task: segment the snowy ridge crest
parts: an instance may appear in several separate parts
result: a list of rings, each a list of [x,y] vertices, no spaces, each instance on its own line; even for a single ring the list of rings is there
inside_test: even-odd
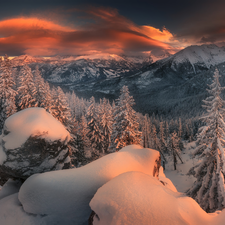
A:
[[[203,45],[199,46],[195,45],[194,46],[190,46],[182,50],[171,57],[170,56],[170,60],[172,60],[171,68],[176,71],[180,64],[185,63],[190,63],[195,73],[196,71],[196,65],[204,67],[208,69],[212,66],[218,65],[219,64],[223,62],[225,62],[225,48],[223,47],[219,47],[215,45],[211,44],[213,45]]]

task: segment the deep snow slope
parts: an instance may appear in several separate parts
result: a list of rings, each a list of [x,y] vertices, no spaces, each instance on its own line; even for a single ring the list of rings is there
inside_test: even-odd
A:
[[[166,178],[161,168],[158,179],[152,175],[159,155],[157,151],[152,150],[133,145],[125,147],[122,151],[105,156],[98,160],[83,167],[79,168],[33,175],[23,184],[11,180],[4,185],[0,192],[0,224],[9,225],[72,225],[87,224],[87,219],[91,212],[89,204],[98,216],[94,217],[93,225],[117,225],[121,224],[128,225],[138,224],[143,225],[150,224],[159,225],[163,224],[174,225],[197,225],[201,224],[212,225],[223,225],[225,218],[225,211],[217,212],[212,214],[204,212],[196,202],[182,193],[178,192],[170,180]],[[192,143],[187,146],[187,151],[194,147]]]
[[[18,194],[20,205],[16,202],[17,195],[11,195],[0,200],[0,224],[7,224],[11,221],[18,225],[30,225],[30,223],[21,223],[17,222],[17,217],[25,217],[24,221],[32,220],[34,224],[42,225],[43,224],[54,225],[58,224],[77,225],[87,224],[88,218],[91,212],[89,205],[89,203],[99,187],[120,174],[129,171],[140,171],[151,176],[158,176],[154,172],[155,166],[157,166],[156,160],[159,160],[159,152],[151,149],[143,149],[141,146],[134,145],[123,148],[121,151],[107,155],[87,165],[80,168],[45,173],[32,176],[22,185]],[[15,214],[14,218],[8,217],[9,214],[5,211],[4,204],[8,201],[7,205],[14,204]]]
[[[143,225],[160,225],[164,224],[169,225],[198,225],[202,224],[209,225],[218,225],[223,223],[217,222],[219,217],[225,218],[225,211],[218,216],[215,214],[208,214],[202,210],[198,204],[191,198],[186,196],[181,193],[172,191],[166,187],[158,180],[151,176],[138,172],[128,172],[118,176],[99,188],[97,192],[90,203],[92,210],[97,214],[93,219],[93,225],[132,225],[136,224]]]
[[[169,159],[165,166],[164,174],[171,180],[179,192],[183,192],[184,193],[192,186],[196,179],[191,175],[187,175],[189,171],[193,166],[197,164],[198,160],[197,158],[193,158],[192,154],[195,149],[196,145],[195,141],[190,143],[188,143],[190,142],[184,143],[184,149],[181,153],[180,155],[184,163],[182,164],[178,159],[177,170],[174,170],[172,157]]]

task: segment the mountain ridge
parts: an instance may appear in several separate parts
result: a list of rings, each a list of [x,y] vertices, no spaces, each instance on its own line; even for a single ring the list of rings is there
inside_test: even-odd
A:
[[[188,114],[196,116],[201,112],[201,101],[206,95],[206,90],[216,66],[222,74],[225,74],[224,68],[225,64],[225,48],[214,45],[204,45],[198,46],[194,46],[190,46],[168,57],[153,62],[149,56],[146,61],[141,58],[137,59],[137,63],[134,63],[135,57],[131,60],[128,60],[129,56],[114,57],[106,54],[102,57],[92,56],[78,56],[74,58],[67,56],[41,60],[40,58],[34,59],[27,57],[24,62],[18,61],[17,68],[21,67],[23,63],[28,63],[32,70],[38,65],[45,79],[49,82],[55,85],[59,85],[66,91],[74,91],[80,97],[89,98],[93,95],[96,99],[105,97],[111,100],[116,99],[122,86],[127,85],[136,102],[136,110],[143,113],[152,113],[168,115],[173,114],[181,115]],[[221,84],[225,85],[224,76],[222,76],[222,80]]]

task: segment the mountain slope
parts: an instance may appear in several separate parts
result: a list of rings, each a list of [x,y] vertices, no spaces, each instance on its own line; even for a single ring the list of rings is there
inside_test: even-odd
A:
[[[76,83],[91,82],[95,82],[99,80],[122,76],[125,76],[136,73],[144,66],[148,65],[152,63],[152,59],[150,55],[139,57],[134,57],[120,56],[113,54],[92,54],[94,55],[74,56],[58,56],[49,58],[33,57],[26,55],[19,56],[12,59],[13,66],[19,68],[25,64],[29,64],[30,67],[34,70],[37,65],[41,71],[44,77],[50,82],[56,84],[67,84]]]
[[[83,97],[89,97],[93,95],[96,97],[106,97],[112,99],[118,98],[119,89],[124,85],[127,85],[131,93],[134,97],[136,101],[136,110],[137,110],[143,113],[154,113],[162,115],[163,114],[167,117],[177,117],[186,115],[187,117],[198,116],[202,111],[202,101],[207,95],[206,91],[207,85],[211,83],[211,78],[217,66],[221,74],[225,74],[224,68],[225,66],[225,49],[213,45],[204,45],[200,46],[191,46],[167,58],[158,61],[144,68],[138,73],[124,77],[115,77],[110,79],[100,80],[94,83],[87,83],[80,85],[72,84],[67,86],[70,90],[74,90],[79,95]],[[224,75],[221,78],[221,84],[225,85]]]
[[[119,91],[123,85],[127,85],[136,102],[136,110],[143,113],[153,113],[163,114],[167,117],[176,117],[185,115],[189,117],[198,116],[201,111],[202,100],[206,97],[206,89],[217,66],[221,74],[225,73],[224,69],[225,63],[225,48],[214,45],[203,45],[201,46],[190,46],[171,56],[164,58],[166,54],[157,57],[162,59],[153,63],[152,56],[144,57],[120,56],[107,54],[84,56],[66,56],[62,57],[58,56],[47,59],[35,58],[31,58],[28,64],[33,69],[38,65],[45,79],[51,83],[62,87],[66,90],[74,90],[78,96],[86,98],[93,96],[97,98],[105,97],[112,100],[118,97]],[[25,63],[21,58],[15,58],[14,61],[18,68]],[[221,78],[221,84],[225,86],[224,75]],[[30,57],[24,57],[27,61]]]

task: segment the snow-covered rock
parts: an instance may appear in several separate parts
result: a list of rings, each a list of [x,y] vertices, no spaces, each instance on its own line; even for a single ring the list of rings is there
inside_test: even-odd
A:
[[[144,149],[140,146],[134,145],[125,147],[121,151],[107,155],[83,167],[67,170],[48,172],[38,175],[31,176],[22,186],[19,192],[19,199],[25,212],[38,215],[48,215],[48,218],[57,221],[62,221],[58,224],[66,224],[62,222],[67,218],[67,225],[74,224],[78,225],[86,223],[91,212],[89,205],[90,201],[98,189],[100,187],[107,182],[118,175],[128,171],[140,171],[149,175],[150,176],[157,176],[158,174],[156,170],[159,166],[160,155],[158,151],[148,149]],[[1,223],[1,213],[0,215],[0,225]],[[43,217],[43,221],[45,221],[46,217]]]
[[[204,212],[194,200],[181,193],[178,193],[173,185],[165,176],[161,168],[159,174],[159,180],[153,176],[153,172],[158,160],[159,152],[148,149],[143,149],[139,146],[128,146],[118,152],[105,156],[86,166],[76,169],[72,169],[61,171],[48,172],[38,175],[34,175],[27,179],[20,189],[18,193],[13,193],[19,189],[20,184],[11,181],[3,187],[3,193],[0,192],[0,224],[9,225],[74,225],[87,224],[87,219],[91,212],[89,202],[92,209],[97,213],[94,217],[93,225],[135,225],[133,224],[143,225],[152,224],[157,225],[161,224],[174,225],[223,225],[225,220],[225,210],[221,212],[217,212],[212,214]],[[9,189],[7,192],[7,185]]]
[[[69,168],[70,163],[69,152],[67,145],[67,141],[69,140],[70,136],[65,127],[43,108],[28,108],[17,113],[9,117],[5,122],[1,139],[0,154],[1,157],[0,162],[0,177],[9,178],[16,178],[25,179],[33,174],[53,170],[65,168]]]
[[[210,225],[222,225],[222,218],[225,219],[225,212],[223,212],[218,216],[215,214],[208,214],[200,208],[200,206],[191,198],[185,196],[181,193],[175,192],[164,186],[160,181],[153,177],[139,172],[128,172],[118,176],[99,188],[97,192],[91,201],[90,206],[96,214],[93,218],[93,225],[135,225],[133,224],[144,225],[151,224],[156,225],[160,225],[164,224],[169,225],[197,225],[201,224]]]

